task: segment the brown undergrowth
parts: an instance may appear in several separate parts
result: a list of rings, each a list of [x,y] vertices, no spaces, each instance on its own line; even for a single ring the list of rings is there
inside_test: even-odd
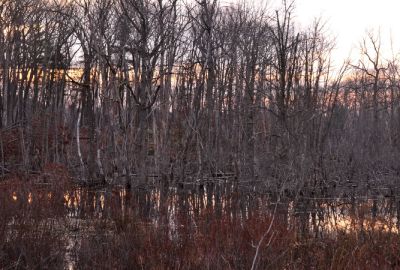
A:
[[[230,215],[218,215],[210,210],[196,217],[178,216],[176,220],[178,227],[175,223],[163,224],[156,222],[144,221],[136,217],[124,218],[115,216],[114,220],[117,228],[112,234],[99,230],[91,236],[84,239],[78,253],[78,269],[251,269],[254,260],[256,269],[400,269],[400,238],[397,234],[378,231],[361,233],[357,232],[348,233],[338,232],[335,237],[327,235],[323,238],[317,238],[299,233],[295,225],[289,230],[283,219],[277,218],[272,219],[271,215],[264,213],[259,213],[247,219]],[[255,259],[256,250],[258,244],[260,244],[259,253]],[[271,223],[273,222],[270,232],[266,234]],[[264,242],[260,240],[265,235]]]
[[[64,233],[60,226],[65,217],[65,211],[61,186],[61,183],[52,183],[48,181],[44,184],[38,184],[37,180],[45,175],[33,176],[29,180],[26,176],[15,174],[9,176],[4,180],[0,182],[0,269],[62,269],[64,266],[65,248]]]
[[[167,206],[159,205],[160,212],[142,215],[145,206],[135,199],[125,206],[125,211],[121,211],[121,200],[111,192],[106,197],[106,206],[101,215],[93,213],[97,207],[91,206],[96,195],[90,196],[81,191],[79,206],[88,208],[79,215],[80,225],[74,228],[79,239],[73,258],[73,264],[76,269],[251,269],[253,264],[255,269],[400,269],[400,236],[395,232],[390,233],[378,230],[372,231],[337,232],[316,237],[308,233],[303,233],[296,221],[288,221],[287,216],[268,210],[256,210],[247,215],[245,211],[217,211],[212,207],[207,207],[196,213],[185,210],[177,205],[171,211],[171,201],[165,200]],[[63,181],[54,182],[56,172],[61,173],[63,169],[54,164],[47,166],[47,180],[29,179],[16,175],[0,183],[0,269],[64,269],[70,262],[67,255],[67,225],[70,218],[66,205],[65,192],[71,188]],[[259,251],[256,257],[257,246]]]

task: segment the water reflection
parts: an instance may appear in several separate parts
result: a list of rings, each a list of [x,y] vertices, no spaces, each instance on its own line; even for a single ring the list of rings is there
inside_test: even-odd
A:
[[[27,192],[10,192],[9,197],[13,203],[24,203],[28,205],[47,202],[49,206],[53,202],[61,199],[66,215],[62,225],[66,232],[67,259],[70,269],[74,269],[74,255],[79,248],[81,238],[91,234],[96,235],[96,226],[104,226],[110,234],[118,232],[120,225],[127,221],[150,225],[156,228],[167,228],[168,238],[178,240],[181,227],[191,227],[192,233],[196,233],[199,220],[207,219],[209,215],[220,217],[245,224],[246,220],[259,217],[276,215],[274,220],[279,220],[279,224],[284,224],[288,230],[296,232],[300,236],[308,236],[320,238],[335,237],[344,233],[351,233],[362,234],[372,231],[378,231],[384,233],[399,233],[399,226],[400,204],[398,198],[368,197],[334,198],[282,198],[266,193],[255,194],[253,189],[241,189],[234,185],[223,183],[207,183],[203,185],[197,185],[167,188],[161,185],[145,189],[129,190],[123,187],[118,187],[98,189],[76,188],[58,194],[53,191]]]
[[[394,198],[367,198],[363,197],[350,199],[336,198],[308,199],[300,198],[296,200],[282,199],[276,203],[269,195],[254,196],[244,193],[233,194],[231,188],[222,186],[209,186],[195,190],[171,188],[167,189],[155,188],[146,190],[132,191],[122,188],[111,190],[85,190],[80,188],[65,193],[64,198],[69,217],[82,218],[94,217],[99,218],[108,218],[119,213],[123,219],[133,214],[140,216],[143,222],[149,222],[158,226],[168,224],[172,231],[179,225],[179,216],[186,216],[192,219],[211,212],[218,216],[230,217],[232,220],[238,218],[246,220],[257,215],[270,215],[278,204],[276,215],[287,224],[288,229],[296,228],[300,233],[312,234],[318,237],[324,237],[338,233],[348,233],[356,231],[369,231],[373,230],[385,232],[399,233],[398,204]]]
[[[16,192],[14,191],[12,194],[12,199],[15,201],[19,200],[18,199]]]

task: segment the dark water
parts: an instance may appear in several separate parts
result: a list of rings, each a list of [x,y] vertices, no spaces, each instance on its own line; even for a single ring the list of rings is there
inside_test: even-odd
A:
[[[400,202],[395,196],[390,198],[377,196],[354,196],[347,198],[332,197],[318,198],[305,197],[291,198],[274,196],[270,194],[257,194],[249,190],[238,190],[233,185],[221,184],[213,184],[191,188],[160,188],[156,187],[132,191],[124,188],[104,189],[97,190],[77,189],[65,193],[64,198],[69,217],[75,219],[95,218],[102,219],[110,218],[118,212],[123,217],[134,215],[139,216],[143,221],[157,224],[164,222],[172,227],[176,225],[178,215],[185,215],[194,219],[204,214],[204,212],[212,213],[217,216],[227,216],[233,219],[239,218],[244,220],[257,215],[274,215],[285,222],[289,228],[297,228],[300,233],[306,233],[321,237],[360,230],[376,230],[397,233],[399,229]]]
[[[119,219],[127,219],[134,216],[139,221],[150,225],[167,227],[171,238],[177,237],[178,227],[188,225],[180,223],[180,216],[184,216],[193,221],[207,213],[217,217],[222,216],[237,220],[244,220],[263,215],[273,216],[291,230],[295,230],[300,235],[306,235],[319,238],[334,237],[341,233],[376,231],[398,233],[400,209],[399,198],[393,197],[372,196],[324,197],[319,198],[300,196],[296,198],[283,197],[266,192],[258,192],[256,187],[244,188],[228,183],[211,183],[200,185],[189,185],[181,187],[165,187],[158,185],[146,188],[138,188],[130,190],[118,186],[100,189],[74,188],[68,191],[63,192],[63,204],[66,211],[62,226],[66,232],[67,252],[65,256],[69,269],[74,269],[74,255],[79,247],[80,239],[86,234],[94,233],[93,222],[102,221],[110,226],[110,234],[115,227],[113,223],[117,215]],[[13,191],[9,196],[11,202],[23,202],[31,205],[37,198],[37,193],[27,192],[23,197]],[[53,195],[51,191],[40,196],[51,199]]]
[[[63,192],[63,203],[67,213],[67,218],[74,219],[108,219],[118,214],[123,217],[133,215],[139,216],[143,221],[157,223],[162,219],[169,224],[173,223],[177,215],[184,215],[195,218],[207,212],[211,212],[217,216],[229,216],[235,218],[247,219],[255,215],[274,214],[286,222],[288,227],[298,225],[308,232],[320,236],[337,232],[349,232],[353,230],[380,230],[397,233],[399,228],[400,204],[400,198],[394,197],[372,196],[330,197],[323,197],[319,198],[299,196],[295,199],[281,196],[275,196],[270,193],[261,194],[254,192],[250,189],[237,189],[234,185],[226,184],[213,184],[209,185],[178,188],[174,187],[162,188],[155,186],[144,189],[129,190],[123,187],[118,187],[98,189],[77,188]],[[33,203],[37,194],[28,191],[24,196],[20,196],[16,191],[8,195],[12,202],[24,201],[27,205]],[[45,194],[51,199],[53,193],[50,191]]]

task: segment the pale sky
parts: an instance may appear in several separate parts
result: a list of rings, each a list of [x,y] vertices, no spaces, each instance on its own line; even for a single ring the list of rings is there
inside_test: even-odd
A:
[[[376,34],[380,29],[382,45],[382,49],[385,53],[385,57],[389,58],[392,54],[391,43],[393,44],[394,54],[400,52],[400,0],[295,0],[295,18],[298,23],[304,27],[311,24],[316,17],[321,17],[326,23],[328,32],[332,37],[336,37],[336,48],[332,55],[336,64],[339,65],[349,56],[355,61],[359,59],[360,51],[360,43],[366,35],[367,30],[373,30]],[[269,8],[276,9],[276,7],[281,7],[282,0],[247,0],[247,2],[256,5],[269,6]],[[222,2],[237,2],[246,0],[222,0]]]
[[[327,21],[327,26],[330,30],[331,34],[336,37],[336,48],[335,55],[337,59],[343,59],[347,57],[352,50],[352,58],[358,57],[360,51],[359,46],[368,29],[372,30],[376,33],[381,32],[382,48],[386,57],[392,56],[391,49],[391,39],[395,53],[399,52],[400,48],[400,0],[303,0],[296,0],[296,16],[300,23],[306,25],[312,22],[314,17],[321,17]]]

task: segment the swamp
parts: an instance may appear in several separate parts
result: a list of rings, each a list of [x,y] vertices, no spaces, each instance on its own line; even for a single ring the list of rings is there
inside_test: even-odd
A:
[[[244,1],[196,0],[0,0],[0,269],[282,269],[400,269],[400,54],[395,50],[394,41],[381,34],[388,29],[369,29],[359,41],[356,56],[340,59],[335,52],[340,43],[330,31],[326,17],[316,18],[309,25],[300,20],[306,4],[304,0],[261,1],[257,4]],[[365,4],[358,15],[368,13],[363,9],[373,4]]]

